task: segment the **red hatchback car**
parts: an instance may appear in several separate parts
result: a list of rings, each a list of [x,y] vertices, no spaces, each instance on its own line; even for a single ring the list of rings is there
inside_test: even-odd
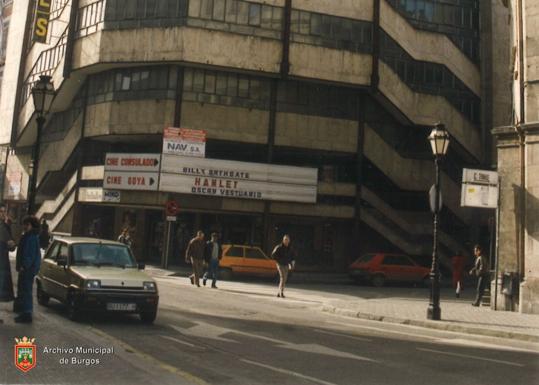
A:
[[[429,280],[430,268],[425,267],[418,264],[407,255],[401,254],[376,253],[363,255],[350,265],[348,269],[351,278],[357,281],[366,281],[371,283],[377,287],[381,287],[387,282],[408,282],[429,284]]]

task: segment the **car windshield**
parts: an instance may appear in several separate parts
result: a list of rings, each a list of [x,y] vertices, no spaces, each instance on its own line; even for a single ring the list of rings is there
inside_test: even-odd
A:
[[[128,247],[119,245],[95,243],[90,243],[86,244],[76,244],[72,246],[73,252],[73,265],[111,266],[126,268],[137,267],[136,263]]]
[[[375,256],[375,254],[367,254],[358,258],[354,263],[361,264],[370,262]]]

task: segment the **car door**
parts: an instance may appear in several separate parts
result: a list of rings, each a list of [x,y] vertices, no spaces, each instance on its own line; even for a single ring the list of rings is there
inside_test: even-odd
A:
[[[44,292],[49,295],[55,297],[54,292],[55,288],[54,282],[52,279],[52,271],[56,264],[57,257],[60,247],[60,242],[55,241],[48,249],[45,255],[40,268],[39,275],[41,287]]]
[[[412,261],[410,257],[404,255],[399,257],[400,262],[402,271],[403,281],[411,282],[415,282],[422,281],[423,276],[419,277],[420,270],[416,264]]]
[[[50,280],[52,289],[51,291],[52,295],[58,299],[63,301],[67,296],[67,291],[69,284],[69,271],[68,266],[58,265],[58,261],[61,260],[69,261],[69,246],[64,242],[60,242],[58,252],[56,259],[56,263],[50,266]]]
[[[250,274],[259,275],[274,275],[276,272],[276,267],[275,262],[266,257],[262,250],[257,247],[245,247],[245,264]]]
[[[245,273],[244,260],[244,247],[240,246],[232,245],[226,251],[224,256],[226,259],[226,263],[229,268],[235,273]]]
[[[385,276],[387,280],[396,281],[401,281],[405,280],[404,272],[403,272],[401,259],[396,255],[385,255],[380,267]]]

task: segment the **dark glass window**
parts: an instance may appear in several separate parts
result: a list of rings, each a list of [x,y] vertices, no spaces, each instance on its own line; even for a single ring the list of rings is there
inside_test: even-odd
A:
[[[232,246],[226,253],[226,256],[231,257],[237,257],[244,258],[243,247]]]

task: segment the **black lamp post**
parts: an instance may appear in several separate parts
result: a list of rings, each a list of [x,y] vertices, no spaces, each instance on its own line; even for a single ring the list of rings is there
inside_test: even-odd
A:
[[[434,199],[430,199],[433,213],[433,244],[432,265],[430,274],[431,282],[430,302],[427,313],[427,318],[433,320],[441,320],[440,296],[439,265],[437,248],[438,244],[437,234],[438,226],[438,215],[441,204],[439,162],[442,157],[446,154],[449,144],[449,136],[443,124],[437,123],[434,127],[429,136],[429,140],[431,145],[432,151],[435,157],[435,174]]]
[[[41,133],[46,120],[45,117],[49,110],[55,95],[54,87],[51,81],[51,76],[41,75],[38,81],[36,81],[31,91],[35,109],[37,116],[36,120],[37,124],[36,142],[35,143],[32,152],[32,158],[30,168],[31,175],[30,176],[28,192],[28,201],[27,214],[35,214],[36,187],[40,152],[41,138]]]

